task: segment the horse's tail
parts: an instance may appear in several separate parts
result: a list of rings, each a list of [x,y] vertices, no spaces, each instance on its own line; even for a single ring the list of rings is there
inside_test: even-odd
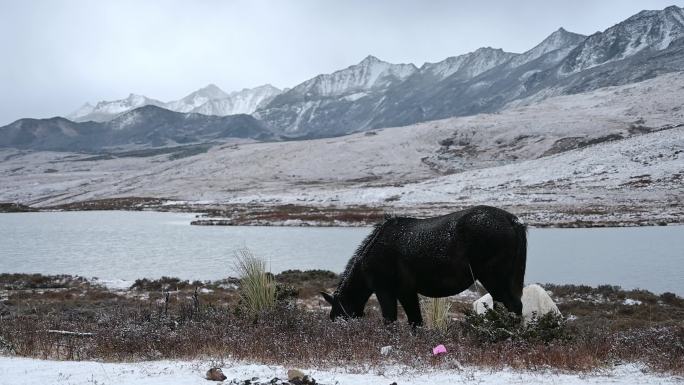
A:
[[[527,248],[527,226],[519,219],[516,216],[512,216],[511,221],[515,234],[517,244],[514,257],[513,269],[512,292],[520,298],[522,295],[522,291],[524,284],[524,279],[526,266]]]

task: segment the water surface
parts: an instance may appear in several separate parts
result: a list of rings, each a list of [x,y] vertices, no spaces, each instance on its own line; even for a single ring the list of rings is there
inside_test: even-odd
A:
[[[0,272],[34,272],[48,274],[75,274],[91,277],[132,280],[143,277],[175,276],[185,279],[213,280],[234,274],[234,252],[245,247],[267,260],[273,273],[288,269],[324,269],[341,272],[349,258],[363,238],[370,232],[370,228],[255,227],[189,226],[194,214],[148,212],[92,211],[88,212],[67,212],[15,213],[0,214]],[[684,226],[592,229],[530,229],[526,281],[598,285],[608,284],[647,289],[657,293],[668,291],[684,295]]]

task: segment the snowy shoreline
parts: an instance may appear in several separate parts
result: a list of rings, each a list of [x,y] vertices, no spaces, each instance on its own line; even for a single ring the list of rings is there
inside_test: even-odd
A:
[[[387,215],[422,218],[447,214],[469,207],[443,204],[427,205],[361,205],[335,206],[319,204],[280,204],[246,203],[242,204],[198,201],[182,201],[160,198],[123,197],[77,202],[65,205],[46,207],[32,207],[16,203],[0,203],[0,213],[63,212],[100,211],[141,211],[187,213],[195,214],[195,218],[188,224],[200,226],[266,226],[289,227],[366,227],[374,225]],[[645,204],[641,206],[579,205],[547,206],[514,205],[497,205],[520,217],[529,226],[535,228],[592,228],[684,225],[684,216],[679,206],[663,206],[652,204]]]
[[[535,383],[574,384],[681,384],[684,378],[677,376],[664,376],[649,372],[637,364],[628,364],[588,373],[565,373],[543,369],[539,371],[494,370],[471,367],[462,367],[458,369],[417,369],[400,366],[369,368],[304,369],[320,384],[386,385],[395,382],[402,385],[423,384],[531,384]],[[207,370],[217,364],[211,360],[173,361],[148,361],[132,363],[109,363],[90,361],[57,361],[9,357],[0,357],[0,385],[67,384],[73,385],[86,384],[125,384],[129,385],[186,384],[211,384],[203,377]],[[261,381],[269,381],[273,378],[286,378],[288,367],[229,361],[219,365],[228,379],[222,383],[228,383],[233,379],[241,381],[256,377]]]

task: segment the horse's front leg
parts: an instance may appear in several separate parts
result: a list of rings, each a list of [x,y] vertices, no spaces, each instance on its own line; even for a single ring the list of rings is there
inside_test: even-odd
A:
[[[409,323],[413,327],[422,326],[423,321],[422,318],[419,300],[417,292],[410,293],[405,293],[399,296],[399,301],[404,309]]]
[[[385,323],[391,323],[397,321],[397,297],[395,293],[390,290],[384,289],[380,289],[375,292],[377,298],[381,308],[382,315],[384,319]]]

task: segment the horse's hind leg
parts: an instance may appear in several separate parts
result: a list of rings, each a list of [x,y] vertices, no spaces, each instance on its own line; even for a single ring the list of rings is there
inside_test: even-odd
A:
[[[393,322],[397,320],[397,296],[392,291],[384,289],[376,290],[375,293],[381,308],[382,315],[384,319],[385,323],[389,323]]]
[[[413,292],[400,295],[398,299],[402,306],[407,316],[408,321],[410,325],[414,327],[418,326],[422,326],[423,321],[422,318],[419,301],[417,293]]]

